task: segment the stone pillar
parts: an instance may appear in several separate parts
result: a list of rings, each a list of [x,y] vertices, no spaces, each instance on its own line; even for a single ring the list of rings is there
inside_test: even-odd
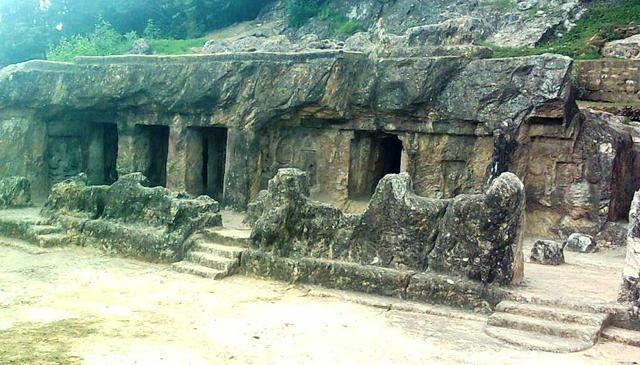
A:
[[[258,172],[248,169],[250,160],[252,164],[257,165],[256,159],[258,148],[258,140],[252,132],[229,128],[228,132],[226,161],[225,168],[224,189],[223,204],[226,206],[236,210],[245,210],[248,203],[249,195],[250,175]]]
[[[176,191],[186,191],[186,180],[187,170],[193,168],[192,166],[187,166],[187,160],[186,156],[187,146],[187,140],[188,128],[182,126],[181,119],[178,115],[174,120],[169,132],[169,141],[168,146],[166,187],[171,190]]]
[[[141,171],[139,168],[137,159],[139,158],[136,146],[137,139],[136,137],[135,126],[124,123],[118,123],[118,139],[117,168],[118,177],[131,173]]]
[[[202,134],[199,130],[192,128],[187,128],[184,134],[186,149],[184,156],[185,156],[185,185],[186,191],[190,194],[197,196],[205,193],[204,179],[203,174],[203,146],[203,142],[204,140]]]
[[[89,184],[97,185],[105,183],[105,171],[104,138],[104,127],[100,124],[91,124],[89,128],[88,154],[87,159],[86,172]]]

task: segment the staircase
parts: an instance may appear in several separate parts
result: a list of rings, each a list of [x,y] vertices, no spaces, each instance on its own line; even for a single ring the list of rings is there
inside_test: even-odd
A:
[[[30,208],[28,209],[17,209],[3,212],[5,216],[0,216],[0,237],[4,246],[12,246],[16,248],[21,248],[28,251],[27,246],[43,248],[47,248],[64,245],[68,243],[68,237],[65,231],[62,227],[39,215],[39,210]],[[33,252],[41,252],[34,248]]]
[[[591,347],[598,341],[603,329],[609,322],[610,314],[563,308],[541,304],[524,303],[512,301],[503,301],[497,305],[494,313],[489,317],[485,331],[489,335],[505,342],[532,350],[561,353],[582,351]]]
[[[66,242],[67,236],[63,229],[59,226],[41,222],[36,222],[31,225],[30,229],[34,242],[40,247],[46,248],[64,245]]]
[[[172,267],[175,271],[218,280],[236,274],[240,265],[241,254],[246,250],[249,245],[249,240],[250,230],[241,230],[221,228],[222,229],[209,229],[193,237],[194,245],[191,251],[186,255],[184,260],[173,264]]]

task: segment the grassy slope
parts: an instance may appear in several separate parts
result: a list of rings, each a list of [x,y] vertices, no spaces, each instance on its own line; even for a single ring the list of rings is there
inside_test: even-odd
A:
[[[494,57],[509,57],[548,53],[558,53],[578,59],[592,59],[600,57],[598,50],[588,45],[588,41],[598,33],[607,41],[621,38],[611,30],[614,26],[640,25],[640,0],[624,0],[615,5],[606,4],[602,1],[597,1],[576,23],[574,28],[560,37],[556,37],[533,48],[503,48],[485,44],[494,50]]]

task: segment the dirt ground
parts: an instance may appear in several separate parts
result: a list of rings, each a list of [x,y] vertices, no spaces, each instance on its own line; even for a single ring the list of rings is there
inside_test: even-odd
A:
[[[315,288],[293,287],[284,283],[256,280],[240,276],[214,281],[172,272],[168,266],[110,257],[91,249],[65,248],[38,255],[0,246],[0,364],[262,364],[566,364],[633,364],[640,360],[640,349],[613,343],[602,343],[584,353],[556,354],[532,352],[506,345],[485,335],[482,316],[451,311],[452,318],[446,314],[437,316],[394,310],[359,304],[341,297],[319,297]],[[350,293],[349,298],[361,297]]]

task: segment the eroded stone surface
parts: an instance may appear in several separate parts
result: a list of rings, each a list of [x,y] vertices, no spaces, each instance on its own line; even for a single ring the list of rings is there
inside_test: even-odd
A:
[[[173,193],[162,187],[147,188],[141,184],[146,180],[140,172],[123,176],[111,186],[88,186],[86,175],[81,175],[55,185],[43,209],[43,214],[59,221],[75,232],[76,239],[83,244],[96,244],[108,250],[151,260],[173,261],[181,258],[184,253],[182,245],[188,236],[202,228],[221,225],[221,220],[219,204],[211,198],[203,196],[194,199],[185,193]]]
[[[355,262],[361,264],[423,271],[427,269],[465,275],[474,280],[507,284],[519,281],[522,277],[522,227],[525,203],[523,185],[515,175],[507,173],[494,180],[485,194],[462,195],[454,199],[438,200],[419,197],[412,190],[410,177],[406,174],[385,176],[379,184],[366,211],[360,215],[345,215],[337,208],[310,199],[307,174],[295,169],[282,169],[269,183],[269,189],[259,195],[259,199],[250,205],[249,218],[253,224],[252,239],[256,248],[284,257],[312,257]]]
[[[20,207],[29,206],[31,203],[31,186],[29,180],[24,177],[10,177],[6,178],[0,178],[0,208],[13,207]]]

